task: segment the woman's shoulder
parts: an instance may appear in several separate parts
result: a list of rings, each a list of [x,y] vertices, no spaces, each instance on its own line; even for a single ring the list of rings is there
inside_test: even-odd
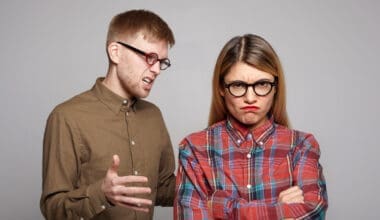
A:
[[[207,143],[209,136],[215,134],[216,132],[220,132],[224,129],[225,125],[225,121],[221,121],[205,128],[205,129],[193,132],[188,135],[182,140],[180,145],[183,145],[187,143],[193,145],[191,146],[196,146],[200,147],[201,146],[205,146]]]
[[[276,132],[278,136],[278,137],[290,139],[289,140],[291,143],[291,145],[299,150],[314,149],[318,150],[319,152],[319,146],[318,142],[315,137],[312,133],[299,130],[290,128],[280,125],[276,124]]]
[[[314,135],[311,133],[303,131],[296,129],[290,128],[282,125],[276,124],[275,125],[277,134],[284,135],[289,135],[297,137],[299,139],[314,138]]]

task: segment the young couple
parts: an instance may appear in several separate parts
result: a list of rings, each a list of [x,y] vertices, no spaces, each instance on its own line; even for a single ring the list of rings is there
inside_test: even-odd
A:
[[[49,116],[46,127],[43,146],[43,190],[41,198],[41,209],[45,219],[152,219],[154,206],[174,206],[174,219],[324,219],[327,208],[327,194],[325,182],[319,162],[320,152],[318,144],[313,135],[295,130],[290,128],[286,111],[284,75],[279,58],[269,43],[260,36],[250,34],[234,37],[225,44],[217,59],[212,82],[212,97],[208,128],[185,137],[179,147],[178,173],[174,176],[175,164],[172,145],[159,107],[142,99],[148,96],[156,78],[171,65],[167,50],[175,43],[173,34],[167,23],[154,13],[146,10],[131,10],[117,15],[110,21],[106,46],[109,62],[108,72],[105,77],[98,78],[91,89],[57,106]]]

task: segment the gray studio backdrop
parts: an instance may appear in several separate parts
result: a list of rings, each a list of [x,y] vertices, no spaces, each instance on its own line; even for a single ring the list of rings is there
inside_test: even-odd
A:
[[[379,133],[379,94],[377,85],[380,79],[378,67],[380,46],[379,40],[380,2],[375,0],[351,1],[314,1],[310,0],[264,1],[106,1],[94,0],[40,1],[2,0],[0,4],[0,62],[1,66],[0,85],[0,148],[0,200],[0,220],[42,219],[39,209],[39,198],[41,191],[41,167],[42,139],[46,118],[54,106],[76,94],[90,88],[97,77],[106,74],[107,61],[104,45],[108,22],[114,14],[128,9],[137,8],[150,9],[161,15],[170,25],[174,31],[177,42],[170,54],[173,66],[161,74],[149,98],[161,108],[177,155],[177,144],[185,136],[191,132],[205,128],[207,122],[210,99],[211,76],[216,57],[225,42],[234,36],[249,33],[259,34],[271,42],[282,60],[287,81],[288,109],[293,128],[314,133],[319,142],[322,152],[321,160],[328,184],[329,204],[327,219],[378,219],[380,173],[377,169],[380,151],[377,141]],[[156,208],[155,219],[172,219],[172,208]]]

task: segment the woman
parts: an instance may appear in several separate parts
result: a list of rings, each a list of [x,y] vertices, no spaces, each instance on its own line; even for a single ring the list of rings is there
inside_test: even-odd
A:
[[[179,166],[177,178],[176,197],[174,205],[174,217],[180,219],[324,219],[327,208],[327,195],[326,186],[319,160],[320,153],[318,144],[313,135],[290,129],[286,111],[285,96],[285,85],[283,71],[278,57],[268,42],[256,35],[247,35],[235,37],[226,44],[220,53],[214,69],[212,102],[209,118],[209,127],[202,131],[194,133],[188,136],[180,143],[179,154]]]

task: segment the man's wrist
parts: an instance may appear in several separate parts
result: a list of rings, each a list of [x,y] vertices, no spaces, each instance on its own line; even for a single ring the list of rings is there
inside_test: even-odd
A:
[[[89,196],[90,202],[90,203],[97,214],[103,211],[108,208],[113,207],[112,203],[110,203],[108,199],[102,189],[103,181],[104,180],[99,180],[101,181],[98,181],[93,184],[89,185],[89,186],[87,190],[87,195]]]

